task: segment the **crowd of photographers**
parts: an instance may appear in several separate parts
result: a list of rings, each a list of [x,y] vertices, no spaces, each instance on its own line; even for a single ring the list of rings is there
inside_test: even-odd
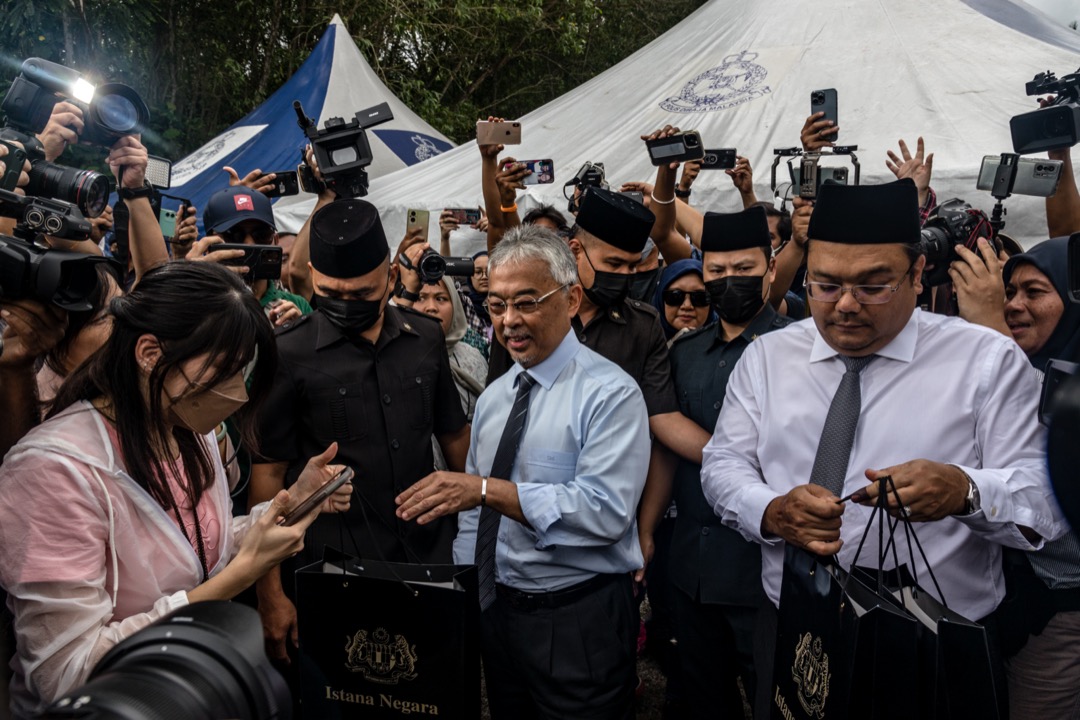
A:
[[[12,710],[24,718],[81,685],[108,649],[187,602],[239,598],[259,608],[268,654],[288,674],[296,666],[297,620],[291,576],[340,542],[343,516],[357,555],[402,562],[477,564],[479,570],[485,668],[492,717],[631,717],[639,636],[667,675],[665,717],[743,717],[745,703],[768,718],[784,542],[850,563],[885,474],[897,485],[886,511],[916,521],[949,606],[988,629],[1000,718],[1080,718],[1080,546],[1052,497],[1039,416],[1040,381],[1057,361],[1079,361],[1080,310],[1070,302],[1066,236],[1080,231],[1080,201],[1067,147],[1049,150],[1063,170],[1046,207],[1047,240],[1024,250],[964,203],[939,203],[932,187],[933,155],[903,142],[884,159],[898,181],[878,187],[826,183],[790,198],[759,199],[750,158],[736,157],[723,176],[698,161],[655,162],[657,175],[610,184],[602,166],[589,163],[575,175],[568,212],[547,205],[521,215],[516,204],[535,170],[494,142],[479,144],[484,209],[439,209],[437,248],[417,224],[393,248],[359,180],[335,184],[309,146],[305,185],[319,192],[313,214],[295,235],[280,233],[268,195],[274,175],[223,168],[221,187],[203,208],[182,206],[167,237],[148,176],[150,159],[136,132],[110,128],[100,107],[55,101],[0,136],[0,504],[0,579],[14,627]],[[79,141],[105,147],[119,202],[110,208],[101,176],[55,164]],[[360,474],[294,524],[277,522],[347,465]],[[695,184],[720,181],[742,200],[743,211],[719,214],[694,202]],[[818,112],[802,124],[801,153],[829,152],[838,126]],[[466,224],[486,235],[487,251],[456,259],[453,248]],[[670,125],[643,137],[642,150],[686,137]]]

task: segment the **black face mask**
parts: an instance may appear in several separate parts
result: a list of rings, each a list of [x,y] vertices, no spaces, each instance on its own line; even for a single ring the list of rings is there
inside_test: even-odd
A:
[[[318,309],[330,322],[344,332],[362,333],[373,326],[383,311],[385,297],[378,300],[364,300],[332,298],[318,295]]]
[[[653,296],[655,292],[658,277],[661,271],[660,266],[652,270],[646,271],[639,271],[632,276],[629,293],[629,296],[634,299],[645,302],[651,302]]]
[[[750,321],[760,310],[765,302],[762,290],[762,281],[765,276],[727,276],[720,279],[706,282],[705,287],[713,307],[722,320],[738,325]]]
[[[591,287],[584,289],[584,293],[592,303],[601,308],[610,308],[622,302],[630,292],[630,282],[633,276],[629,274],[617,273],[596,270],[589,257],[587,251],[581,248],[594,272],[594,281]]]

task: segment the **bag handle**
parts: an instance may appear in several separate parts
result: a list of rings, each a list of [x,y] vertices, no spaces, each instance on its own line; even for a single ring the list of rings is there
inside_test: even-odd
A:
[[[919,540],[906,506],[901,503],[895,484],[890,476],[887,476],[889,488],[900,510],[900,517],[894,519],[890,524],[890,537],[889,544],[894,545],[896,524],[903,523],[905,536],[907,541],[909,558],[914,582],[918,585],[918,571],[911,545],[913,539],[943,606],[947,609],[948,604],[937,580],[927,556]],[[895,557],[895,546],[893,552]]]
[[[877,573],[877,592],[881,593],[884,587],[883,566],[884,557],[883,552],[884,516],[887,499],[884,491],[886,479],[892,480],[887,475],[879,479],[879,492],[870,517],[864,530],[851,565],[852,570],[856,567],[866,540],[873,526],[875,518],[881,517],[879,524],[879,546]],[[846,591],[847,583],[850,579],[850,572],[841,587]]]

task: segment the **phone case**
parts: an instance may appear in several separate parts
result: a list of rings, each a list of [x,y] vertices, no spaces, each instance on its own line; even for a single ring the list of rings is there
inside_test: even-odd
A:
[[[653,165],[658,166],[667,163],[680,162],[703,159],[705,153],[700,134],[696,131],[687,131],[670,137],[646,141],[646,146]]]
[[[478,121],[476,126],[477,130],[477,143],[481,145],[490,145],[499,144],[508,145],[521,143],[521,122],[497,122]]]
[[[825,112],[824,117],[818,120],[831,120],[835,125],[839,125],[838,118],[838,97],[836,89],[828,89],[816,90],[811,93],[811,115],[820,112]],[[828,136],[831,141],[835,142],[839,137],[838,133]]]
[[[701,162],[701,169],[730,169],[734,168],[737,160],[737,150],[733,148],[722,148],[720,149],[706,149]]]
[[[160,212],[159,219],[159,223],[163,237],[168,238],[174,237],[176,232],[176,222],[177,212],[163,208]]]
[[[532,172],[532,174],[526,176],[523,181],[524,186],[554,183],[554,177],[553,162],[550,160],[531,160],[529,161],[523,161]]]

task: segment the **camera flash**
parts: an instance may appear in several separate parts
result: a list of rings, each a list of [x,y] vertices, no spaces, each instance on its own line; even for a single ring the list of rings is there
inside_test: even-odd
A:
[[[81,102],[88,104],[92,101],[96,90],[95,86],[90,83],[85,79],[80,77],[74,83],[71,89],[71,93],[73,97]]]

